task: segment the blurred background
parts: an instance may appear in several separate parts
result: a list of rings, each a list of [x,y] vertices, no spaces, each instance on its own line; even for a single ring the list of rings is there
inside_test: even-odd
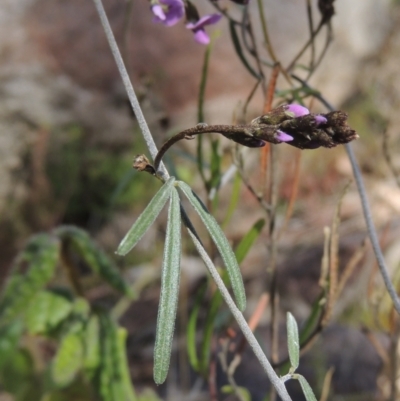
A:
[[[185,329],[196,291],[207,276],[205,268],[188,243],[182,259],[182,290],[170,374],[166,384],[156,388],[152,378],[152,357],[159,291],[159,281],[166,217],[165,212],[131,253],[124,258],[114,255],[120,241],[160,186],[150,175],[132,170],[133,155],[147,153],[92,1],[77,0],[1,0],[0,11],[0,286],[4,286],[10,267],[30,236],[69,223],[88,231],[130,283],[143,282],[138,299],[124,307],[119,321],[128,331],[127,352],[132,380],[138,395],[153,389],[161,399],[210,400],[206,383],[190,371],[185,348]],[[333,106],[349,113],[349,122],[361,138],[353,145],[363,173],[374,218],[388,264],[397,285],[399,260],[400,167],[398,126],[400,118],[400,3],[393,0],[336,0],[333,22],[333,42],[310,82]],[[323,385],[326,372],[333,367],[330,400],[388,400],[391,386],[396,386],[397,324],[389,302],[384,301],[381,280],[368,242],[332,313],[332,320],[305,355],[300,367],[318,395]],[[300,169],[296,199],[290,220],[286,222],[277,246],[277,287],[281,315],[290,310],[300,323],[306,320],[318,295],[325,226],[331,226],[341,191],[353,175],[344,148],[304,151],[298,164],[298,151],[282,143],[279,147],[278,222],[283,227],[286,206],[290,202],[296,169]],[[191,33],[180,24],[170,28],[153,23],[148,1],[104,0],[104,4],[143,110],[158,146],[170,135],[195,125],[199,90],[205,47],[194,42]],[[231,124],[255,83],[241,63],[230,40],[227,23],[223,20],[207,30],[216,36],[211,54],[205,98],[205,121],[210,124]],[[286,66],[308,39],[306,0],[264,0],[270,37],[280,61]],[[367,234],[355,185],[351,184],[343,199],[339,240],[339,271],[343,271],[355,252],[361,248]],[[246,317],[250,317],[268,284],[269,234],[263,231],[241,266],[248,298]],[[224,230],[232,244],[236,245],[265,212],[246,185],[241,184],[239,203]],[[203,198],[207,197],[197,170],[195,141],[188,141],[170,150],[165,162]],[[238,384],[248,389],[254,401],[266,399],[270,386],[250,351],[246,350],[234,376]],[[82,274],[87,301],[112,307],[120,298],[104,284],[91,280],[84,268]],[[37,338],[24,343],[32,352],[35,368],[39,372],[54,352],[52,346]],[[249,182],[257,182],[260,174],[259,149],[244,151],[245,172]],[[212,212],[219,222],[223,221],[232,191],[232,182],[220,188],[217,207]],[[229,313],[222,308],[216,324],[215,347],[223,346],[220,339],[225,336]],[[271,316],[265,312],[257,330],[261,342],[268,350]],[[230,141],[220,140],[221,170],[228,169],[232,162]],[[249,103],[247,120],[263,114],[262,92]],[[0,401],[19,399],[0,375]],[[208,1],[194,2],[204,14],[216,11]],[[95,399],[79,391],[70,396],[64,391],[65,399]],[[286,354],[283,319],[279,351],[283,359]],[[227,381],[218,362],[216,379],[220,387]],[[306,105],[316,112],[327,112],[315,102]],[[293,399],[303,400],[300,390],[293,384]],[[256,13],[256,1],[250,0],[250,11]],[[254,17],[257,36],[261,34],[258,19]],[[220,399],[235,399],[233,395],[220,395]],[[15,374],[20,384],[27,378]],[[146,399],[158,399],[154,392]],[[236,7],[226,0],[223,6]]]

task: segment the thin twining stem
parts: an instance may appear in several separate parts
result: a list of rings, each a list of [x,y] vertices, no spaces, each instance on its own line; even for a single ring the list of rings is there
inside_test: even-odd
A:
[[[379,242],[378,236],[373,222],[369,204],[361,172],[356,158],[353,151],[351,144],[348,143],[344,145],[352,166],[353,172],[360,197],[362,207],[368,233],[379,268],[386,288],[393,302],[395,309],[400,316],[400,301],[396,291],[392,283]],[[318,93],[313,93],[313,96],[320,100],[330,111],[334,110],[333,106],[321,95]],[[310,88],[308,84],[292,73],[292,77],[307,87]]]
[[[110,25],[101,0],[93,0],[101,21],[105,34],[113,55],[121,77],[133,110],[138,122],[143,137],[146,143],[148,149],[154,161],[154,159],[158,152],[157,148],[142,111],[124,63]],[[169,178],[169,175],[163,164],[160,165],[160,170],[157,175],[165,180]]]

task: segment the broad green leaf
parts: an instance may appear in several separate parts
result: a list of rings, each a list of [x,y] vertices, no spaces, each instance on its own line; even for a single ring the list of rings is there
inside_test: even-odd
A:
[[[179,196],[177,190],[173,188],[169,209],[163,260],[161,280],[161,290],[159,307],[158,312],[156,336],[154,354],[154,379],[157,385],[164,382],[168,373],[177,308],[179,292],[181,245],[181,221]]]
[[[0,372],[2,368],[11,357],[12,359],[14,355],[18,350],[18,344],[23,331],[23,325],[21,321],[17,320],[10,324],[1,328],[0,329]]]
[[[89,303],[85,298],[81,297],[76,297],[76,298],[73,304],[73,312],[74,316],[84,321],[88,319],[90,312],[91,307]]]
[[[235,253],[238,263],[242,262],[251,248],[253,244],[260,234],[263,228],[265,223],[265,219],[259,219],[253,226],[250,230],[243,238],[236,248]]]
[[[51,375],[54,382],[57,386],[62,387],[66,386],[72,382],[83,365],[83,359],[84,351],[81,333],[73,333],[67,333],[62,339],[56,354],[52,362],[51,369]]]
[[[121,380],[121,384],[124,389],[124,399],[128,401],[136,401],[136,396],[131,382],[130,373],[127,355],[126,344],[127,334],[127,330],[119,326],[117,334],[118,338],[118,357],[117,361],[119,368]]]
[[[209,232],[221,255],[228,272],[238,307],[242,312],[246,306],[246,300],[244,286],[239,266],[235,256],[225,235],[215,219],[209,212],[202,202],[187,184],[181,181],[178,181],[178,186],[187,197],[194,208],[201,218],[204,224]]]
[[[129,296],[132,294],[129,286],[120,273],[102,250],[97,246],[89,235],[82,229],[72,226],[63,226],[54,231],[62,239],[66,249],[65,252],[68,252],[71,248],[77,252],[92,270],[102,278],[111,286],[117,290]]]
[[[23,390],[23,387],[28,385],[28,383],[34,375],[35,364],[31,354],[27,349],[21,349],[17,348],[13,354],[13,357],[8,360],[1,373],[1,385],[2,389],[17,396],[16,399],[18,399]]]
[[[288,345],[289,357],[291,364],[292,370],[294,371],[298,368],[299,364],[299,342],[298,327],[295,319],[291,313],[287,311],[287,327]]]
[[[196,340],[197,328],[197,324],[198,314],[201,306],[204,300],[204,296],[207,288],[207,283],[203,283],[203,284],[197,292],[195,300],[194,305],[190,314],[188,322],[186,331],[187,341],[187,350],[189,358],[189,361],[193,369],[198,373],[199,367],[199,362],[197,354],[197,344]]]
[[[17,274],[11,277],[9,284],[12,289],[6,287],[5,291],[5,295],[0,302],[0,323],[5,324],[23,312],[26,307],[35,295],[50,281],[53,276],[59,256],[59,241],[52,237],[46,234],[40,234],[29,241],[26,248],[23,252],[20,260],[27,264],[28,269],[25,275]]]
[[[63,320],[68,317],[72,309],[72,303],[64,297],[50,291],[40,291],[33,299],[28,306],[24,316],[28,332],[32,334],[46,334],[53,329]]]
[[[128,232],[121,242],[116,253],[123,256],[127,254],[137,243],[141,239],[148,229],[153,223],[163,208],[165,204],[171,195],[175,180],[175,177],[170,177],[164,184],[156,194]]]
[[[128,362],[126,356],[126,349],[125,345],[126,339],[126,330],[118,327],[109,316],[104,313],[100,315],[101,337],[101,361],[99,373],[99,382],[95,387],[100,393],[102,401],[135,401],[136,399],[130,380]]]
[[[100,326],[99,317],[96,315],[92,315],[89,320],[85,328],[83,335],[84,349],[84,353],[83,366],[87,373],[90,379],[93,377],[94,373],[99,366],[101,361],[100,331]]]
[[[297,375],[305,397],[307,401],[317,401],[317,400],[311,387],[305,378],[301,375]]]

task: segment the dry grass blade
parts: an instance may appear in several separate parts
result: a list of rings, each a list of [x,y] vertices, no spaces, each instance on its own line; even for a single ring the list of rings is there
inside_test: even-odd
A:
[[[322,389],[321,396],[319,401],[326,401],[328,400],[329,392],[331,387],[331,383],[334,372],[334,367],[331,367],[326,374],[324,378]]]

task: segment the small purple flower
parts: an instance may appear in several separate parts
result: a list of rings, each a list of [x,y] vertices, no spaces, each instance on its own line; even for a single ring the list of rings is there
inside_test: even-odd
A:
[[[321,115],[317,115],[316,114],[315,119],[317,126],[322,124],[326,124],[327,122],[327,118]]]
[[[222,15],[220,14],[209,14],[211,15],[206,15],[201,18],[197,21],[188,23],[185,27],[193,31],[196,41],[201,44],[207,45],[210,41],[210,39],[204,28],[205,26],[215,24],[221,19]]]
[[[310,114],[310,111],[305,107],[298,104],[291,104],[287,106],[286,107],[286,112],[290,113],[294,117],[299,117]]]
[[[158,2],[154,2],[151,7],[154,17],[153,22],[161,23],[167,26],[172,26],[176,24],[179,20],[183,18],[185,11],[183,0],[158,0]]]
[[[294,138],[290,135],[280,130],[277,130],[275,137],[282,142],[289,142],[293,140]]]

